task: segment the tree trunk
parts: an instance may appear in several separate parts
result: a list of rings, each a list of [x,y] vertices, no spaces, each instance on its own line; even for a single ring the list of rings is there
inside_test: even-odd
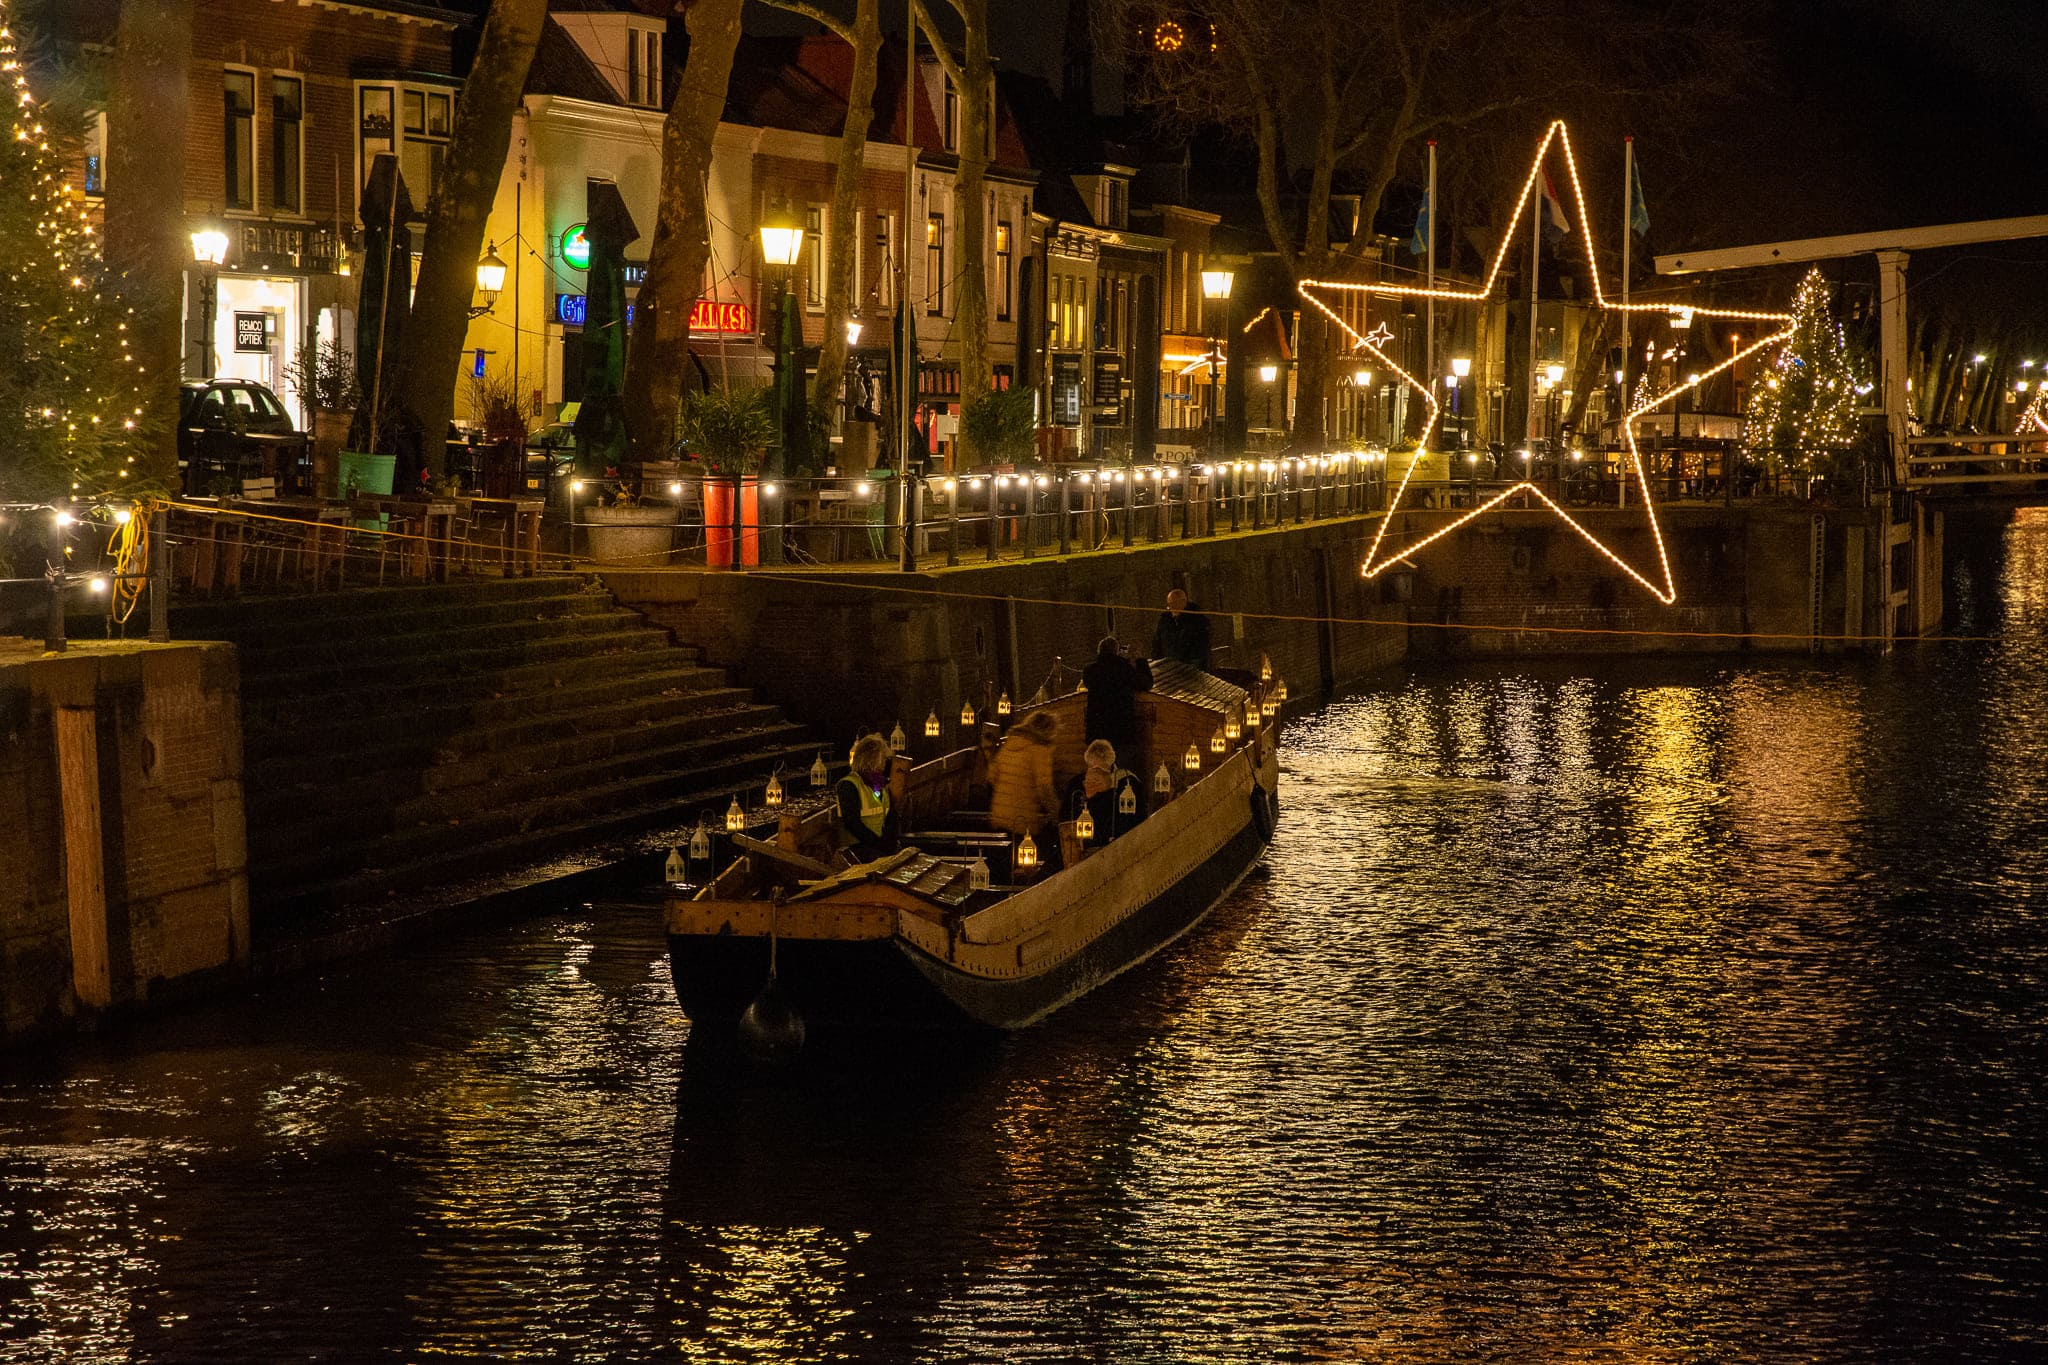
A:
[[[988,0],[953,0],[965,24],[965,59],[963,64],[961,152],[955,195],[961,230],[958,256],[956,317],[960,328],[962,367],[961,404],[964,409],[991,389],[991,367],[988,352],[988,300],[986,275],[987,195],[985,184],[992,140],[994,77],[988,46]],[[979,457],[990,457],[993,452],[976,452]]]
[[[182,213],[193,0],[126,0],[121,9],[109,122],[105,252],[117,292],[133,310],[133,350],[145,395],[146,447],[137,462],[137,474],[151,484],[175,486],[177,472],[176,427],[178,387],[183,367],[182,273],[191,256]]]
[[[815,404],[828,413],[833,427],[837,429],[848,348],[844,323],[860,301],[853,296],[861,283],[854,278],[856,237],[859,231],[859,190],[864,167],[864,152],[878,74],[880,39],[879,0],[858,0],[852,31],[853,70],[835,174],[826,290],[824,331],[812,397]],[[865,324],[875,327],[880,320],[870,317]]]
[[[713,139],[722,113],[740,27],[743,0],[695,0],[686,13],[690,49],[678,93],[664,123],[660,199],[645,281],[637,297],[627,359],[624,399],[628,435],[634,459],[663,459],[674,438],[684,369],[688,361],[688,317],[700,291],[710,248],[706,190]]]
[[[458,362],[466,335],[486,223],[504,172],[513,119],[546,18],[546,0],[497,0],[486,19],[477,55],[460,93],[449,151],[426,202],[426,231],[405,345],[405,387],[398,396],[401,408],[418,435],[427,471],[438,480],[445,465],[444,434],[452,419]]]

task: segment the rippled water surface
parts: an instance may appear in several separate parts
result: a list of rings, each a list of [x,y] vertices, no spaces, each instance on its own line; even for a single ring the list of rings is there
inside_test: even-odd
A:
[[[2026,520],[1963,580],[1957,624],[2005,638],[1849,663],[1602,662],[1509,666],[1393,677],[1292,727],[1285,811],[1270,870],[1174,952],[1030,1033],[974,1049],[913,1042],[882,1058],[821,1055],[773,1079],[688,1044],[651,916],[589,908],[469,933],[37,1059],[0,1060],[0,1359],[25,1360],[1643,1361],[2048,1360],[2048,1044],[2048,520]]]

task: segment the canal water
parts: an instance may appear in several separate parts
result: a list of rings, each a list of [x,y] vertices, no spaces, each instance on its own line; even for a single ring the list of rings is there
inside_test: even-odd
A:
[[[969,1048],[914,1040],[881,1054],[825,1054],[772,1076],[688,1040],[650,915],[585,907],[477,930],[140,1026],[0,1072],[0,1359],[28,1361],[546,1360],[835,1361],[2018,1361],[2048,1359],[2048,983],[2048,515],[2035,514],[1957,576],[1956,630],[2002,637],[1849,662],[1566,662],[1404,675],[1332,704],[1287,733],[1285,811],[1269,869],[1170,954],[1027,1034]]]

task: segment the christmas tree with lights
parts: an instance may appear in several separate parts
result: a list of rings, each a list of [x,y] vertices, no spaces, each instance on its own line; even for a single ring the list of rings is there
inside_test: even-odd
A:
[[[110,494],[130,496],[142,410],[125,309],[102,293],[100,242],[79,187],[73,184],[29,86],[8,0],[0,0],[0,84],[8,92],[9,121],[0,137],[0,501],[53,502],[71,497],[88,500]]]
[[[1792,304],[1791,334],[1760,382],[1753,385],[1742,431],[1743,452],[1770,472],[1809,477],[1842,473],[1847,466],[1846,455],[1860,440],[1859,391],[1868,386],[1851,353],[1843,327],[1833,318],[1826,278],[1815,268],[1803,278]]]

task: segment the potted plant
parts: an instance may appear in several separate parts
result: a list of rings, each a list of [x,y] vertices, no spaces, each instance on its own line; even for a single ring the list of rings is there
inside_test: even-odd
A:
[[[683,405],[680,424],[684,440],[707,474],[703,499],[707,563],[714,567],[731,567],[735,561],[734,533],[735,507],[741,522],[737,560],[745,565],[759,563],[759,516],[756,476],[766,450],[775,433],[771,388],[709,389],[688,394]]]
[[[595,563],[632,567],[659,567],[667,564],[672,553],[677,517],[674,505],[641,501],[629,483],[612,483],[610,492],[578,510],[585,532],[585,543]]]
[[[531,394],[520,394],[507,374],[489,372],[469,378],[469,405],[472,422],[483,432],[483,449],[477,474],[482,494],[491,497],[512,497],[518,489],[520,468],[531,422],[538,411]]]
[[[354,357],[332,342],[302,345],[283,371],[285,382],[296,391],[311,416],[313,492],[329,498],[338,492],[340,452],[346,443],[353,413],[362,396]]]

